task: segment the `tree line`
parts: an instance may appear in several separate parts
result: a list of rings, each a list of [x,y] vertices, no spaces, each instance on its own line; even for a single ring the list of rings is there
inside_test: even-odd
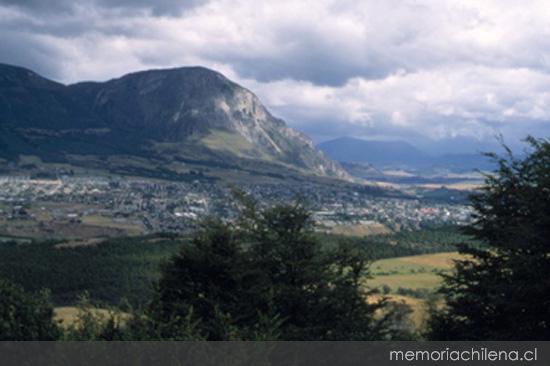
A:
[[[151,284],[159,280],[160,272],[160,264],[178,252],[180,246],[189,244],[191,237],[172,234],[153,234],[148,236],[111,238],[99,243],[73,245],[71,242],[49,241],[40,241],[29,243],[1,243],[0,248],[0,277],[13,281],[23,286],[27,291],[36,292],[44,288],[50,289],[51,299],[57,306],[74,305],[85,289],[90,298],[104,306],[116,305],[124,298],[135,307],[148,301],[154,292]],[[336,236],[317,232],[311,235],[320,242],[320,249],[329,250],[338,246],[340,242],[345,241],[363,251],[371,260],[456,250],[456,244],[469,240],[468,236],[459,233],[457,227],[443,227],[410,232],[401,232],[390,235],[370,236],[361,238]]]

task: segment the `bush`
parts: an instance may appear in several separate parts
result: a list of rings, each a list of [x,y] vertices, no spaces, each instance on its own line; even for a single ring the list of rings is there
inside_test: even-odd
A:
[[[24,291],[22,287],[6,280],[0,279],[0,341],[49,341],[58,339],[61,333],[60,329],[53,319],[54,312],[47,292],[41,292],[37,294],[31,294]]]

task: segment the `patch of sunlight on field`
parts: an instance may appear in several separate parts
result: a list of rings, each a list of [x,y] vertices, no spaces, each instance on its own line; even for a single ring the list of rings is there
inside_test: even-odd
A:
[[[469,191],[478,189],[484,185],[483,181],[481,180],[475,182],[467,181],[448,184],[423,184],[418,187],[429,189],[438,189],[444,187],[450,189],[466,191]]]
[[[464,255],[462,255],[457,252],[451,252],[449,253],[441,253],[425,255],[421,255],[399,258],[402,262],[424,266],[428,266],[433,267],[438,269],[447,270],[453,267],[453,260],[464,259]]]
[[[378,287],[388,286],[392,292],[396,291],[400,288],[415,290],[423,289],[430,290],[435,290],[441,283],[441,277],[436,274],[438,273],[422,273],[418,274],[400,274],[384,276],[378,276],[367,281],[368,286],[375,288]]]
[[[464,257],[455,251],[450,253],[442,253],[394,258],[375,261],[371,266],[371,272],[374,278],[367,280],[367,285],[374,288],[379,287],[388,286],[392,292],[396,292],[399,288],[415,290],[435,290],[441,283],[441,278],[440,273],[448,271],[453,267],[453,261]]]
[[[354,237],[362,237],[374,235],[379,235],[392,233],[387,227],[382,224],[377,222],[372,222],[374,223],[364,224],[340,225],[334,226],[328,229],[320,230],[333,234]]]
[[[54,317],[56,321],[61,321],[61,325],[65,327],[71,326],[77,320],[79,312],[79,308],[75,307],[71,307],[67,306],[68,307],[56,307],[54,310]],[[94,309],[93,311],[97,314],[105,318],[109,316],[109,311],[105,309]]]
[[[63,328],[68,328],[74,325],[78,321],[81,310],[77,307],[67,306],[65,307],[58,307],[54,308],[54,319],[59,322]],[[96,319],[105,322],[111,317],[112,313],[108,309],[93,308],[91,311]],[[130,314],[122,312],[117,312],[115,316],[116,321],[121,321],[123,325],[129,318]]]
[[[451,271],[454,261],[465,257],[456,252],[450,252],[385,259],[376,261],[371,266],[371,271],[373,278],[366,280],[365,284],[369,287],[383,290],[386,286],[390,293],[376,295],[373,299],[379,298],[383,296],[387,297],[389,301],[404,304],[410,307],[411,311],[409,317],[415,328],[421,330],[425,328],[428,317],[428,295],[435,292],[442,282],[441,273]],[[411,293],[398,291],[400,290],[419,291],[418,295]]]

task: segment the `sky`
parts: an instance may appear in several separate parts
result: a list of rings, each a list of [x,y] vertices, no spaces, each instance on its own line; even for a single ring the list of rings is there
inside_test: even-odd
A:
[[[143,69],[199,65],[214,69],[256,93],[271,112],[318,142],[343,136],[371,139],[406,140],[423,146],[460,151],[493,143],[498,134],[512,145],[529,133],[542,138],[550,136],[550,9],[546,1],[478,0],[474,1],[316,0],[209,0],[0,0],[0,62],[27,67],[49,78],[66,83],[88,80],[105,80]]]

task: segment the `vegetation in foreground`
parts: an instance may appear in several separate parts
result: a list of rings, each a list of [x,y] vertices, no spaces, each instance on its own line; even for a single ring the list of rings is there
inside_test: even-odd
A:
[[[394,309],[382,298],[372,301],[365,301],[374,293],[363,285],[364,278],[369,276],[369,260],[365,251],[352,242],[342,242],[331,246],[323,245],[314,232],[309,212],[301,205],[281,205],[265,210],[258,210],[254,202],[242,197],[240,203],[241,215],[237,222],[227,223],[214,219],[207,221],[191,240],[161,266],[161,273],[148,303],[137,310],[128,307],[123,322],[118,311],[107,317],[87,306],[66,334],[70,339],[139,340],[186,340],[195,339],[218,340],[252,339],[311,340],[369,340],[410,338],[409,329],[397,324],[404,309]],[[17,323],[20,319],[7,316],[8,322]]]
[[[472,203],[476,213],[475,221],[466,231],[485,243],[485,247],[462,246],[460,252],[468,257],[458,261],[452,273],[444,276],[444,283],[441,290],[446,304],[442,309],[436,310],[431,318],[431,331],[428,336],[434,340],[550,340],[550,281],[548,277],[550,270],[550,140],[527,139],[532,151],[523,159],[518,159],[509,151],[506,157],[493,156],[499,165],[494,174],[487,175],[485,184],[480,193],[472,197]]]
[[[366,252],[351,241],[324,246],[312,232],[308,211],[301,206],[279,206],[259,212],[252,203],[242,199],[242,215],[238,222],[229,224],[216,220],[209,221],[186,246],[162,265],[161,273],[149,302],[138,310],[128,307],[126,312],[114,311],[106,317],[85,305],[76,324],[63,334],[65,338],[77,340],[128,340],[165,339],[176,340],[205,339],[209,340],[268,339],[295,340],[355,340],[406,339],[414,336],[403,320],[407,309],[393,306],[384,298],[365,288],[363,280],[371,274]],[[443,274],[444,283],[440,291],[446,301],[432,309],[428,338],[438,340],[550,340],[549,283],[545,278],[550,266],[548,243],[550,224],[550,141],[529,139],[533,151],[522,160],[512,157],[498,158],[499,169],[487,178],[483,190],[472,199],[477,214],[476,221],[466,230],[484,245],[464,245],[459,252],[466,257],[458,260],[451,274]],[[44,295],[30,295],[6,280],[0,283],[3,339],[51,339],[62,332],[52,322],[53,309]]]
[[[51,340],[55,340],[59,338],[61,334],[61,330],[53,320],[54,311],[47,292],[43,291],[37,294],[30,294],[24,291],[22,287],[5,280],[0,279],[0,323],[0,341]]]

